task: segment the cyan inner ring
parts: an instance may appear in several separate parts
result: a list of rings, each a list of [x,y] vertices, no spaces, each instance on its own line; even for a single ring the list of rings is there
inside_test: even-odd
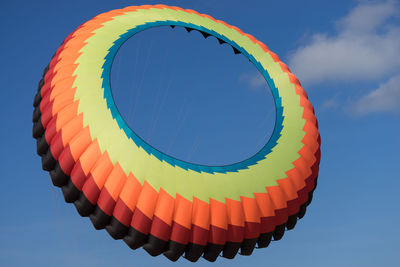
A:
[[[218,33],[209,29],[194,24],[175,21],[158,21],[143,24],[129,30],[118,39],[114,41],[114,45],[110,48],[108,53],[105,58],[105,62],[103,66],[103,71],[101,76],[103,80],[104,96],[106,100],[107,106],[110,110],[113,117],[116,121],[118,125],[125,133],[128,138],[133,140],[136,145],[143,148],[149,155],[153,155],[161,161],[164,161],[173,166],[178,166],[186,170],[191,170],[199,172],[214,173],[219,173],[236,172],[242,169],[247,169],[249,166],[257,164],[260,160],[264,160],[276,145],[283,128],[283,109],[281,99],[279,92],[269,74],[255,58],[245,50],[233,41]],[[127,124],[122,117],[114,101],[111,88],[110,78],[112,65],[117,52],[124,42],[137,33],[150,28],[160,26],[178,26],[190,28],[207,33],[229,44],[235,48],[248,58],[257,68],[266,80],[269,86],[273,96],[275,105],[276,115],[273,133],[267,143],[256,153],[252,156],[239,162],[227,165],[215,166],[196,164],[177,159],[162,152],[153,147],[136,134]]]

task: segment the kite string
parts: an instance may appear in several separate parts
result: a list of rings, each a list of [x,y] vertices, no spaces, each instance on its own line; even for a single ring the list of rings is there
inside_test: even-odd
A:
[[[174,79],[174,76],[172,75],[169,81],[166,89],[164,90],[163,97],[160,104],[159,103],[158,108],[156,114],[157,114],[153,123],[149,134],[147,139],[150,140],[153,134],[159,119],[160,115],[160,113],[165,102],[166,98],[168,94],[169,88],[170,88],[172,83]]]
[[[159,117],[160,107],[160,100],[164,103],[166,95],[172,80],[172,76],[170,79],[167,89],[162,93],[161,92],[162,86],[166,76],[165,73],[167,73],[166,68],[169,57],[169,52],[171,44],[171,42],[172,30],[169,31],[169,35],[168,42],[168,46],[164,45],[165,49],[163,67],[162,66],[163,71],[161,73],[165,75],[160,75],[160,81],[156,96],[156,100],[154,104],[154,108],[152,110],[152,114],[151,118],[150,123],[148,126],[147,135],[147,140],[150,140],[151,137],[155,126],[155,124],[158,120],[158,117],[156,121],[156,113]]]
[[[137,96],[134,102],[131,119],[134,120],[134,119],[136,108],[139,102],[138,102],[140,97],[143,85],[144,78],[148,67],[149,65],[151,54],[152,54],[151,51],[154,39],[154,36],[153,36],[150,42],[146,59],[145,64],[143,70],[142,76],[139,84],[137,92]]]
[[[131,84],[132,90],[129,90],[129,94],[128,99],[129,100],[133,99],[134,96],[133,91],[135,90],[133,90],[136,84],[136,80],[135,80],[137,69],[137,67],[139,59],[139,51],[141,46],[142,40],[142,35],[139,35],[138,38],[138,43],[136,52],[136,56],[135,61]],[[131,118],[132,109],[133,105],[129,105],[127,120],[129,122]]]
[[[193,88],[191,87],[185,91],[185,97],[182,103],[180,112],[178,116],[177,115],[178,121],[177,119],[178,126],[171,139],[167,150],[168,155],[173,146],[175,142],[176,138],[178,134],[182,128],[190,112],[189,109],[186,109],[186,105],[189,93],[189,90]],[[183,54],[182,51],[186,50],[189,46],[187,44],[190,37],[190,31],[185,38],[185,43],[184,47],[181,51],[181,54]],[[200,54],[201,53],[196,53],[196,59],[190,61],[194,62],[199,62]],[[194,73],[199,73],[198,70],[200,66],[198,65],[200,64],[195,64],[195,69]],[[194,144],[192,144],[192,147],[187,151],[189,151],[193,148]]]
[[[204,138],[204,130],[209,128],[206,126],[206,122],[209,120],[206,118],[201,118],[204,120],[201,124],[201,125],[205,125],[205,127],[201,127],[201,129],[199,130],[195,140],[192,145],[192,150],[189,150],[189,152],[187,155],[187,161],[190,162],[193,156],[195,151],[197,151],[198,148],[201,141],[205,142],[202,139]],[[216,87],[216,89],[221,88],[223,84],[225,84],[229,77],[227,76],[229,76],[227,72],[225,72],[222,79],[221,79],[219,83]],[[214,165],[214,164],[207,162],[205,162],[204,165]],[[217,102],[216,97],[214,97],[214,103]],[[213,153],[215,151],[210,151],[210,153]],[[217,91],[218,93],[218,89],[213,91]],[[221,142],[218,143],[221,145]]]
[[[57,230],[59,233],[59,237],[60,235],[61,242],[65,249],[67,248],[67,241],[65,240],[65,236],[62,234],[66,231],[61,231],[64,229],[64,225],[63,225],[60,213],[60,208],[58,204],[58,199],[57,188],[51,187],[51,189],[50,189],[52,193],[51,193],[53,200],[54,208],[56,216],[57,226]]]
[[[118,58],[116,59],[118,59],[117,66],[115,83],[114,83],[115,85],[116,86],[111,89],[115,92],[115,90],[119,87],[120,73],[120,67],[124,52],[124,50],[123,48],[120,52],[120,54]]]
[[[199,143],[200,137],[203,133],[204,130],[203,127],[201,132],[199,131],[194,142],[193,141],[191,152],[190,150],[188,154],[187,155],[187,161],[190,162],[191,162],[192,157],[195,152],[197,151]]]
[[[187,94],[186,94],[183,102],[178,116],[176,117],[179,118],[177,122],[178,122],[178,126],[174,132],[174,133],[171,139],[167,150],[167,153],[168,155],[173,146],[175,142],[176,138],[178,134],[182,128],[187,117],[188,117],[188,113],[189,113],[185,108],[187,100]]]

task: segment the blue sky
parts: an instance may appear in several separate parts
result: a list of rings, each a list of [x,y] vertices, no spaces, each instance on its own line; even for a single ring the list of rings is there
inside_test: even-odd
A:
[[[194,9],[236,26],[263,42],[283,60],[300,79],[316,111],[322,139],[322,155],[318,188],[306,215],[281,241],[272,243],[268,249],[255,250],[251,257],[237,256],[233,262],[220,257],[213,266],[271,265],[281,266],[399,266],[399,239],[400,169],[399,164],[400,132],[400,3],[396,1],[248,1],[116,1],[72,1],[10,1],[2,4],[0,52],[3,64],[0,70],[3,88],[0,92],[3,127],[0,133],[3,152],[0,157],[2,172],[0,202],[1,212],[0,229],[0,261],[2,266],[186,266],[190,263],[182,258],[175,264],[162,257],[153,258],[142,250],[132,251],[121,241],[115,241],[104,231],[95,231],[88,218],[81,218],[72,205],[64,203],[60,190],[53,187],[47,173],[41,170],[40,158],[36,154],[36,144],[31,135],[32,100],[43,69],[63,39],[79,25],[100,13],[130,5],[153,4],[160,3]],[[187,33],[182,29],[160,29],[139,33],[123,46],[115,59],[112,72],[112,87],[116,104],[132,129],[157,148],[181,159],[208,164],[225,164],[246,158],[256,152],[268,138],[274,124],[274,109],[271,94],[254,67],[241,55],[236,55],[226,46],[221,46],[212,38],[204,39],[196,32]],[[207,266],[211,264],[202,259],[194,265]]]

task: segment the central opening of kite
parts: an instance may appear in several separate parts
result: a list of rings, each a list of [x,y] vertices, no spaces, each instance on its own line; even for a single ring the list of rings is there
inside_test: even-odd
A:
[[[136,135],[154,148],[174,158],[195,164],[213,166],[221,166],[240,162],[253,156],[265,146],[273,133],[276,113],[273,97],[266,81],[253,64],[243,55],[229,45],[212,36],[207,36],[195,30],[190,31],[182,27],[173,27],[164,26],[149,29],[136,34],[122,45],[114,59],[111,74],[111,85],[114,101],[123,119]]]

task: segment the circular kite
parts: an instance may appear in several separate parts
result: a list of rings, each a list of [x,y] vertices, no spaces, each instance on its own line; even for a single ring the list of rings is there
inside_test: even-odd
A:
[[[73,203],[81,216],[89,216],[96,229],[106,229],[114,239],[123,239],[132,250],[142,247],[152,256],[163,254],[173,262],[183,256],[190,261],[196,261],[201,257],[214,262],[219,255],[231,259],[240,251],[240,255],[250,255],[256,247],[260,248],[267,247],[271,240],[280,240],[286,230],[293,229],[298,219],[303,217],[312,197],[318,175],[320,156],[320,136],[314,110],[298,80],[284,63],[261,42],[237,28],[224,22],[194,11],[162,5],[144,5],[115,10],[101,14],[81,25],[65,39],[45,69],[34,100],[33,127],[33,136],[37,141],[37,152],[42,158],[42,168],[49,172],[54,186],[61,187],[66,202]],[[157,150],[134,133],[118,112],[111,93],[110,73],[113,60],[120,46],[129,38],[141,31],[158,26],[185,27],[188,31],[195,30],[200,31],[204,37],[215,36],[219,42],[231,45],[235,54],[241,53],[253,63],[264,77],[272,92],[276,107],[276,123],[271,137],[265,146],[252,157],[237,163],[221,166],[206,166],[179,160]]]

